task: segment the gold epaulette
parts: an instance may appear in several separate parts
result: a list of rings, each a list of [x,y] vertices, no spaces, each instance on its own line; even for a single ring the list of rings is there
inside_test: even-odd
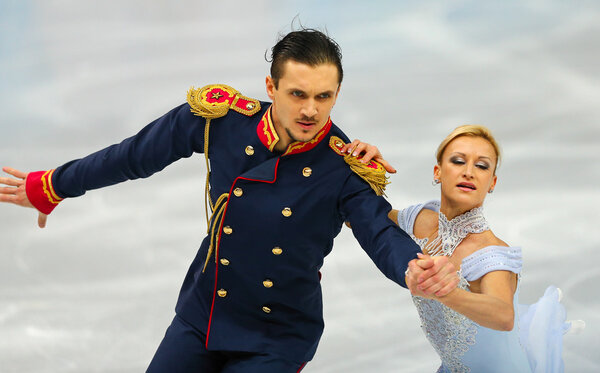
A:
[[[240,92],[229,86],[221,84],[212,84],[199,89],[191,87],[187,94],[187,101],[193,114],[205,118],[206,122],[204,130],[204,153],[207,169],[205,191],[205,205],[206,219],[208,223],[208,231],[211,235],[211,240],[209,249],[203,270],[204,271],[213,252],[214,248],[218,246],[218,238],[216,232],[220,231],[224,209],[227,204],[227,193],[223,194],[214,205],[210,196],[210,183],[209,148],[209,136],[211,120],[225,116],[230,109],[248,116],[252,116],[261,110],[260,101],[243,96]],[[208,214],[209,206],[211,211],[211,218],[209,219]]]
[[[335,136],[331,136],[329,143],[330,147],[338,154],[344,157],[344,161],[350,166],[351,170],[367,182],[375,192],[379,196],[383,195],[387,184],[389,183],[385,168],[379,163],[373,160],[372,160],[367,163],[363,163],[359,160],[363,157],[356,157],[349,153],[342,153],[341,150],[345,144],[343,140]]]
[[[261,110],[260,101],[243,96],[240,92],[229,86],[221,84],[213,84],[197,89],[193,87],[188,91],[187,97],[187,101],[191,108],[192,113],[198,116],[201,116],[207,119],[212,119],[225,116],[230,108],[244,115],[251,116]]]

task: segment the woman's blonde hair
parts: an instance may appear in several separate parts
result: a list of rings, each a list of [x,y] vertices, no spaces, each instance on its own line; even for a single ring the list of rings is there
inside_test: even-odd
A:
[[[441,164],[442,157],[445,150],[449,143],[455,139],[462,136],[479,137],[484,139],[491,144],[496,154],[496,164],[494,168],[494,174],[500,163],[501,155],[500,147],[491,132],[487,127],[480,125],[462,125],[453,130],[440,144],[437,149],[436,158],[438,164]]]

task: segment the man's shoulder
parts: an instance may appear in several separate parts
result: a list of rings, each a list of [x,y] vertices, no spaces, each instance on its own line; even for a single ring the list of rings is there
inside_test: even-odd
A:
[[[350,174],[354,174],[359,177],[364,181],[368,183],[375,193],[380,196],[383,195],[387,184],[389,183],[385,168],[378,162],[371,160],[367,163],[361,162],[361,156],[356,157],[341,150],[344,146],[349,141],[346,135],[336,126],[332,124],[332,127],[329,134],[328,144],[332,154],[335,154],[339,160],[340,166],[347,170]]]
[[[349,142],[349,139],[343,131],[333,122],[332,123],[331,128],[329,134],[330,136],[334,136],[338,137],[345,143]]]
[[[188,91],[187,96],[187,101],[193,114],[208,119],[214,119],[223,117],[228,114],[231,110],[245,116],[251,117],[259,113],[264,105],[261,101],[243,95],[237,90],[225,84],[211,84],[200,88],[191,87]]]

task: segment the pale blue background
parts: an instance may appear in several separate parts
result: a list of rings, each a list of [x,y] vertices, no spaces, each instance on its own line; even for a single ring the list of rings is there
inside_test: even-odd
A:
[[[267,99],[263,81],[269,70],[263,54],[275,43],[277,32],[287,33],[296,14],[306,26],[324,28],[342,45],[346,76],[332,118],[349,136],[378,144],[386,157],[398,170],[388,190],[389,201],[397,208],[437,196],[438,190],[430,185],[435,147],[457,124],[482,123],[493,129],[505,152],[496,192],[487,199],[486,214],[496,234],[511,244],[523,246],[525,258],[521,301],[533,302],[551,282],[564,289],[568,317],[585,319],[588,327],[582,335],[565,337],[566,372],[598,372],[600,363],[597,351],[599,297],[600,149],[600,3],[592,1],[339,1],[226,1],[34,1],[0,0],[0,163],[28,171],[52,168],[125,138],[184,100],[188,87],[224,82],[252,97]],[[0,205],[0,372],[139,372],[145,369],[171,320],[179,286],[206,230],[203,206],[204,164],[201,155],[178,162],[150,179],[127,183],[63,202],[50,218],[46,230],[37,229],[34,211]],[[326,329],[316,356],[304,372],[434,372],[439,361],[422,334],[409,294],[379,273],[345,228],[323,269]]]

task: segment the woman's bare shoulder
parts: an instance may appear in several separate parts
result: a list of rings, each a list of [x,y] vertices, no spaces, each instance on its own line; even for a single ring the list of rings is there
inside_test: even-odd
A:
[[[469,255],[477,251],[490,246],[497,246],[510,247],[506,242],[499,238],[490,230],[481,233],[475,234],[471,234],[465,238],[461,244],[463,250],[465,250],[464,254]]]
[[[429,209],[424,208],[420,211],[415,220],[413,231],[414,236],[418,238],[425,238],[430,236],[432,232],[436,230],[438,225],[438,213]]]

